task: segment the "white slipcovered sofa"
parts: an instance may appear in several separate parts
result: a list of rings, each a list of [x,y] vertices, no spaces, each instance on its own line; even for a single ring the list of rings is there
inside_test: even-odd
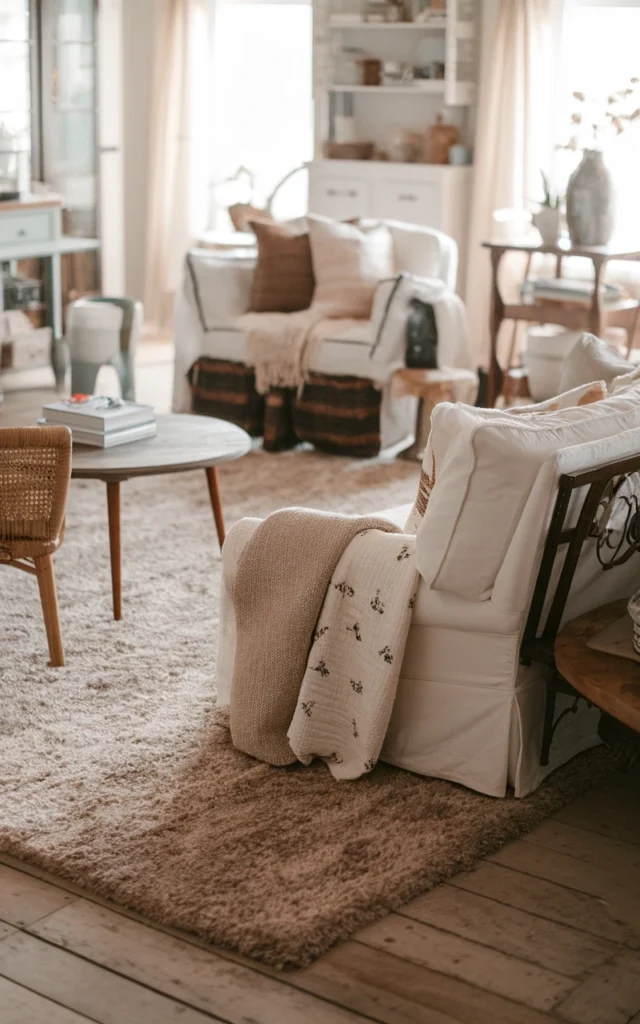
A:
[[[444,403],[433,412],[430,444],[425,455],[425,470],[437,465],[437,479],[417,532],[416,547],[420,581],[393,712],[382,753],[384,761],[421,774],[450,780],[500,798],[510,785],[518,797],[533,791],[546,774],[581,751],[598,743],[598,712],[581,702],[575,713],[563,716],[553,738],[548,765],[540,762],[549,669],[542,663],[521,664],[521,645],[561,476],[640,455],[640,384],[634,380],[598,403],[546,415],[512,416],[505,412]],[[606,573],[598,558],[600,541],[593,535],[584,542],[562,620],[632,593],[637,587],[637,556]],[[243,549],[260,520],[243,519],[230,530],[223,552],[222,618],[217,680],[221,704],[229,701],[235,642],[235,622],[227,590]],[[407,518],[408,507],[382,512],[401,526]],[[574,519],[585,493],[577,489],[567,514]],[[559,694],[555,710],[556,720],[574,699]],[[601,530],[614,529],[613,520],[600,522]],[[553,583],[564,555],[555,558]],[[638,475],[629,478],[629,486],[637,487]]]
[[[238,318],[249,310],[256,255],[242,252],[229,253],[194,248],[186,256],[181,286],[177,295],[174,322],[176,347],[173,404],[174,411],[191,411],[191,396],[187,375],[189,370],[201,356],[243,364],[245,355],[244,333],[237,323]],[[391,377],[395,369],[404,365],[404,331],[398,328],[397,310],[390,333],[382,346],[379,337],[381,325],[388,312],[389,282],[383,282],[374,301],[371,320],[328,320],[325,340],[316,350],[309,369],[313,372],[333,376],[350,376],[370,381],[381,390],[380,423],[381,449],[393,446],[412,434],[415,426],[416,399],[392,396]],[[451,292],[455,292],[459,249],[454,240],[439,231],[394,221],[386,221],[392,237],[395,273],[409,275],[419,296],[421,282],[441,281]],[[473,358],[464,323],[461,330],[439,334],[438,359],[440,366],[473,369]],[[403,289],[407,310],[409,290]],[[377,222],[361,221],[364,228]]]

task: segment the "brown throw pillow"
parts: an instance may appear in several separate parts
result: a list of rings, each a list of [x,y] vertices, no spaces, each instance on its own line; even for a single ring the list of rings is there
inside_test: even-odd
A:
[[[309,234],[297,232],[287,225],[251,220],[250,226],[256,236],[258,248],[258,259],[253,281],[250,312],[272,312],[291,313],[309,308],[315,285],[312,266]]]

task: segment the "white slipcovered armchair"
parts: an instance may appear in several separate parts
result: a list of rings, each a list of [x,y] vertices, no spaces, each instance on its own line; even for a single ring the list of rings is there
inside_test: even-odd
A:
[[[192,397],[187,373],[201,357],[244,364],[244,334],[237,324],[238,318],[248,311],[256,257],[241,251],[228,253],[194,248],[187,254],[181,287],[176,301],[175,322],[176,353],[173,404],[176,411],[191,411]],[[374,301],[371,319],[328,322],[326,337],[316,351],[310,366],[311,372],[338,377],[348,376],[370,381],[381,393],[379,429],[382,449],[394,445],[414,432],[416,401],[413,397],[393,397],[391,391],[391,378],[395,369],[404,364],[404,336],[397,309],[383,345],[379,344],[381,329],[388,312],[389,282],[382,282]],[[396,274],[408,275],[411,285],[403,290],[403,301],[407,311],[412,287],[419,296],[426,286],[441,283],[450,294],[455,292],[459,250],[454,240],[438,231],[419,226],[387,221],[392,236]],[[462,312],[455,330],[438,333],[439,365],[472,369],[472,355]]]
[[[640,385],[638,381],[601,401],[548,415],[510,416],[502,411],[443,403],[433,413],[431,439],[425,455],[425,471],[438,474],[415,538],[420,578],[393,711],[381,757],[385,761],[420,774],[451,780],[492,796],[503,797],[509,785],[521,797],[535,789],[547,773],[598,741],[599,712],[581,701],[570,715],[574,697],[560,693],[547,696],[553,681],[553,641],[557,625],[538,642],[553,597],[563,589],[557,585],[561,567],[580,553],[567,601],[562,594],[557,616],[564,621],[637,590],[638,555],[602,568],[613,556],[634,547],[633,523],[629,527],[628,508],[640,509]],[[239,558],[260,520],[243,518],[228,534],[223,553],[222,613],[217,679],[219,702],[229,702],[235,647],[235,619],[229,594]],[[381,513],[402,526],[410,509],[403,507]],[[607,489],[606,481],[619,481],[626,474],[627,495]],[[582,508],[587,511],[582,533],[571,534]],[[610,497],[621,494],[619,508]],[[563,507],[562,519],[553,514]]]

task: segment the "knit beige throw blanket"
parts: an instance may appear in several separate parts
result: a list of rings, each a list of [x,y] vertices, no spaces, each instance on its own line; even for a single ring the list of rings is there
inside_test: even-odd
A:
[[[245,364],[255,369],[256,389],[260,394],[265,394],[273,387],[294,387],[300,389],[307,379],[309,366],[315,346],[321,343],[323,335],[319,326],[326,317],[321,308],[310,309],[292,313],[248,313],[238,317],[237,326],[245,331]]]
[[[346,547],[357,534],[371,529],[394,533],[400,532],[390,521],[375,517],[354,517],[295,508],[273,512],[256,530],[241,556],[230,595],[235,607],[237,642],[230,700],[230,725],[233,745],[248,754],[276,766],[288,765],[296,761],[287,737],[307,663],[315,626],[334,570]]]

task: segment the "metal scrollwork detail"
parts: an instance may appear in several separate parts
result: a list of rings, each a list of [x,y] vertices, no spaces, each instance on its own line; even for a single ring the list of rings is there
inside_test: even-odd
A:
[[[596,539],[596,555],[601,566],[606,570],[624,564],[635,552],[640,551],[640,474],[635,473],[618,477],[609,481],[600,502],[590,530],[590,536]]]

